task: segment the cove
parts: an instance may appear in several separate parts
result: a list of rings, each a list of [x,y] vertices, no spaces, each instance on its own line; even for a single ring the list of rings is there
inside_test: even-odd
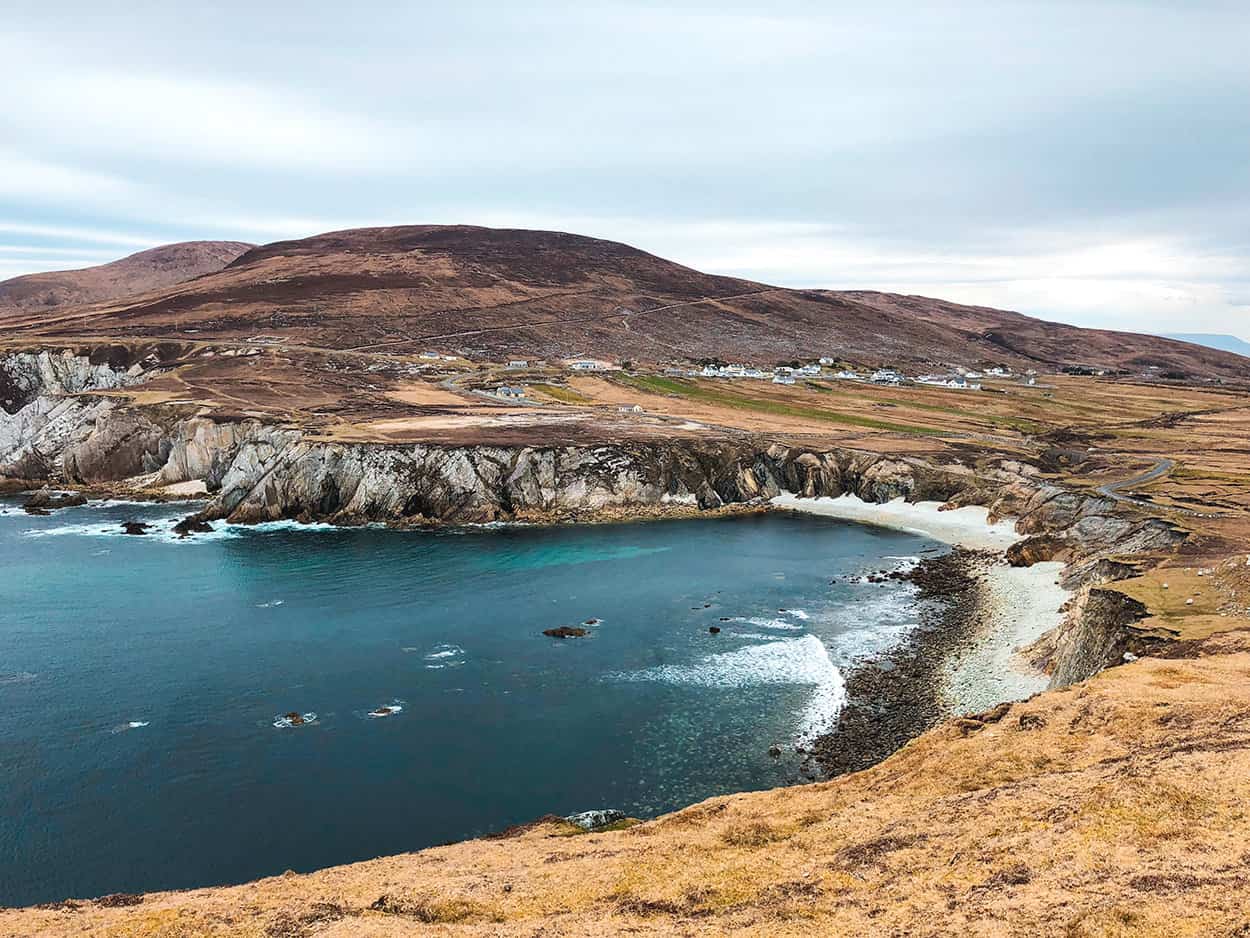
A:
[[[913,627],[919,612],[911,584],[856,579],[944,548],[918,535],[788,513],[612,525],[406,531],[268,525],[230,528],[178,542],[170,530],[186,506],[98,503],[35,518],[0,500],[0,904],[237,882],[290,870],[309,870],[472,837],[546,814],[612,807],[644,819],[715,795],[803,781],[800,746],[831,726],[844,699],[842,673],[858,660],[892,646]],[[541,631],[561,625],[585,627],[586,638],[548,639]],[[287,712],[317,715],[303,726],[276,727]],[[120,533],[128,519],[154,525],[145,537]]]

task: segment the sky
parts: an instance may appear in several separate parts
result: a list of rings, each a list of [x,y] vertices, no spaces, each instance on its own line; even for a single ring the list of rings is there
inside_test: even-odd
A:
[[[163,2],[21,4],[7,0],[0,51],[0,277],[100,263],[157,244],[190,239],[278,240],[360,225],[454,223],[557,229],[619,240],[698,268],[790,286],[881,289],[1006,308],[1077,324],[1139,331],[1250,334],[1250,8],[1243,0],[836,2],[474,2]]]

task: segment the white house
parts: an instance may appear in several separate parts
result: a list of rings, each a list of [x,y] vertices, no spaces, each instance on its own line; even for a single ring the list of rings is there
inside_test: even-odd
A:
[[[793,376],[788,374],[783,374],[780,371],[773,376],[773,383],[783,385],[791,385],[795,384],[795,380]]]
[[[629,405],[622,405],[618,407],[618,411],[622,413],[643,413],[643,408],[637,404],[631,404]]]
[[[819,364],[822,366],[830,366],[834,364],[835,360],[830,357],[821,357],[819,360]]]
[[[512,399],[524,397],[526,389],[522,386],[498,386],[495,391],[495,396]]]
[[[892,369],[879,369],[871,375],[870,380],[875,383],[884,384],[899,384],[903,377],[896,371]]]
[[[506,368],[514,370],[527,368],[530,363],[526,360],[509,360]]]
[[[433,351],[424,351],[420,353],[420,358],[430,360],[438,360],[440,357],[440,353]]]
[[[806,376],[819,376],[821,373],[821,366],[814,364],[803,365],[799,370],[799,374]]]

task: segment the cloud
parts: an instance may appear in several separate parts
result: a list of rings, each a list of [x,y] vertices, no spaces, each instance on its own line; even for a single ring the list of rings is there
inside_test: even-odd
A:
[[[8,12],[0,44],[1,216],[23,224],[164,240],[211,237],[269,240],[364,224],[458,222],[557,227],[623,240],[694,266],[796,285],[863,286],[931,293],[1087,323],[1245,332],[1250,206],[1250,61],[1244,53],[1250,6],[1216,1],[1173,4],[1139,0],[956,0],[947,4],[886,0],[854,7],[790,0],[769,5],[725,0],[437,5],[308,1],[296,18],[285,7],[225,0],[210,6],[150,5],[128,17],[84,0],[67,0],[55,9],[27,4]]]

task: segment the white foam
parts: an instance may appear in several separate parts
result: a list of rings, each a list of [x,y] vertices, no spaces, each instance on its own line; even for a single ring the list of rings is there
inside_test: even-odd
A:
[[[286,715],[282,715],[275,718],[272,725],[276,728],[280,729],[297,727],[303,725],[308,725],[316,722],[318,718],[316,712],[307,712],[300,715],[302,719],[302,723],[297,723]]]
[[[806,621],[810,619],[810,615],[805,610],[797,609],[785,609],[783,614]]]
[[[798,631],[804,628],[800,625],[775,618],[752,617],[748,618],[744,621],[761,628],[788,631]]]
[[[112,727],[110,731],[114,735],[136,729],[146,727],[151,724],[147,721],[130,721]]]
[[[377,708],[368,712],[367,716],[371,719],[384,719],[395,715],[403,711],[404,707],[398,701],[393,703]]]
[[[425,660],[430,661],[436,661],[442,659],[453,658],[461,656],[465,654],[464,649],[458,646],[449,644],[436,645],[434,650],[425,656]]]
[[[270,601],[256,604],[256,608],[272,608],[280,606],[284,604],[284,600],[280,599],[276,599]]]
[[[130,535],[125,532],[122,521],[76,523],[29,529],[21,533],[28,537],[80,536],[91,537],[123,537],[168,543],[185,544],[206,543],[242,537],[252,534],[267,534],[283,532],[338,532],[351,530],[351,528],[321,522],[308,524],[287,520],[266,522],[250,525],[213,522],[212,532],[194,533],[184,537],[174,531],[175,526],[187,515],[183,513],[159,518],[134,518],[148,526],[143,535]],[[109,507],[102,503],[85,507]],[[150,507],[152,503],[134,503]],[[370,525],[367,527],[384,527],[384,525]]]
[[[614,679],[626,681],[649,681],[714,688],[742,688],[766,685],[811,685],[813,689],[807,705],[800,714],[796,734],[799,742],[807,742],[831,729],[846,701],[845,681],[820,639],[812,635],[747,646],[738,649],[705,657],[692,665],[667,665],[609,676]]]

